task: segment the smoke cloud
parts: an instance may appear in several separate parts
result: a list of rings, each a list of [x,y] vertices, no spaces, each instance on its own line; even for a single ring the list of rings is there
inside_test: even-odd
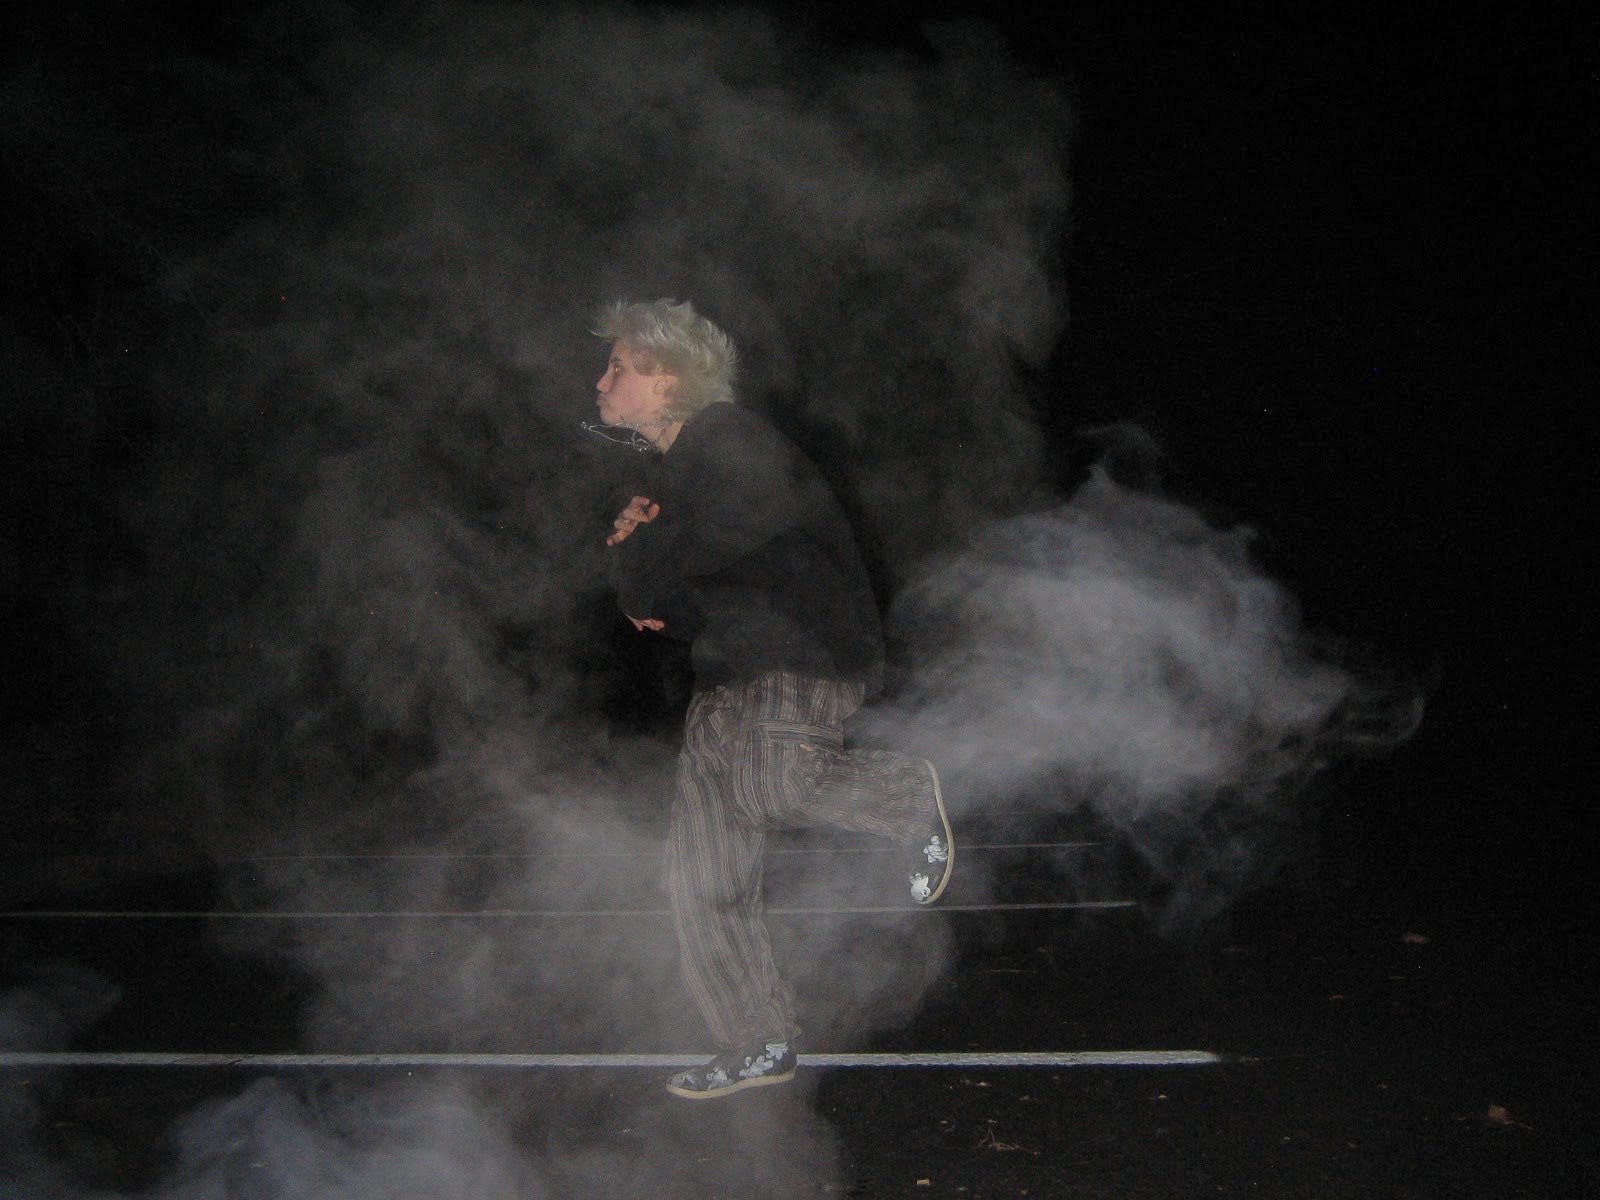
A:
[[[1018,367],[1043,365],[1066,321],[1061,267],[1069,112],[1060,87],[1027,75],[983,24],[935,25],[900,49],[838,49],[757,10],[425,3],[388,10],[290,3],[193,34],[185,53],[158,46],[107,81],[66,53],[7,81],[8,147],[81,245],[126,276],[113,300],[140,312],[84,341],[91,372],[36,390],[40,422],[68,395],[91,433],[122,444],[99,507],[115,554],[75,591],[84,645],[125,747],[113,828],[151,854],[193,845],[220,866],[224,907],[392,912],[391,921],[218,922],[213,936],[232,951],[280,959],[312,980],[301,1044],[319,1049],[685,1049],[700,1040],[674,978],[670,929],[663,921],[441,919],[439,913],[655,906],[674,735],[628,724],[640,643],[620,641],[600,544],[639,467],[634,457],[582,433],[604,349],[586,332],[591,312],[614,297],[685,297],[730,330],[747,365],[741,396],[800,440],[834,477],[887,593],[954,537],[1039,501],[1045,457]],[[185,1124],[170,1194],[331,1195],[423,1194],[464,1166],[455,1194],[542,1194],[567,1172],[587,1173],[590,1195],[702,1194],[694,1163],[738,1161],[778,1195],[792,1146],[811,1181],[835,1159],[831,1135],[800,1102],[757,1107],[719,1154],[674,1154],[672,1129],[631,1155],[605,1143],[529,1152],[530,1140],[455,1092],[320,1101],[265,1083]],[[937,979],[948,940],[937,930],[914,946],[814,929],[778,934],[797,985],[849,1012],[832,1027],[859,1037],[909,1016],[917,997],[883,982]]]
[[[115,1006],[118,988],[92,971],[70,965],[52,964],[39,969],[27,983],[0,995],[0,1050],[11,1052],[46,1052],[62,1050]],[[38,1071],[27,1080],[27,1085],[0,1087],[0,1180],[39,1181],[55,1178],[58,1174],[53,1157],[44,1147],[44,1114],[51,1099],[64,1085],[59,1073]]]
[[[942,28],[922,54],[824,51],[755,12],[694,15],[626,9],[420,5],[389,24],[347,11],[281,9],[258,21],[248,67],[184,63],[198,96],[252,136],[225,147],[244,178],[245,211],[162,276],[171,319],[154,371],[160,438],[128,498],[143,569],[127,583],[140,636],[117,648],[127,689],[192,715],[150,775],[162,789],[203,769],[197,805],[212,844],[248,843],[252,812],[280,839],[286,805],[370,837],[377,819],[354,793],[375,775],[392,774],[390,793],[469,760],[494,760],[508,798],[590,750],[610,630],[593,615],[603,583],[598,537],[638,464],[575,428],[591,411],[599,348],[584,330],[595,305],[615,296],[685,295],[731,329],[748,364],[743,392],[828,462],[888,583],[958,531],[1037,497],[1040,446],[1015,366],[1047,356],[1065,317],[1054,261],[1064,213],[1065,107],[1057,90],[1021,74],[982,26]],[[433,821],[440,830],[486,814],[477,796]]]
[[[909,704],[955,768],[1003,793],[1032,786],[1045,776],[1066,772],[1078,791],[1139,810],[1253,781],[1271,783],[1296,767],[1307,739],[1324,724],[1349,688],[1345,672],[1307,656],[1292,600],[1251,562],[1248,531],[1215,529],[1188,507],[1121,487],[1098,467],[1069,503],[1051,512],[1010,519],[982,530],[967,549],[931,565],[900,598],[895,617],[917,640]]]
[[[157,787],[199,777],[191,803],[209,850],[255,863],[227,881],[239,901],[437,911],[464,901],[512,910],[595,892],[595,851],[641,879],[630,894],[653,898],[670,746],[623,743],[602,718],[599,690],[615,638],[598,546],[636,462],[580,433],[600,355],[585,326],[596,304],[615,295],[686,295],[728,327],[745,352],[747,399],[850,470],[851,504],[893,575],[941,538],[1032,492],[1040,451],[1014,380],[1016,361],[1043,359],[1062,325],[1063,303],[1048,269],[1063,215],[1065,110],[1057,91],[1021,74],[982,27],[947,27],[919,54],[825,52],[754,11],[710,15],[452,5],[416,7],[395,23],[281,10],[259,32],[291,46],[290,70],[275,80],[272,129],[250,163],[282,191],[165,279],[209,317],[177,328],[157,385],[185,453],[159,465],[147,537],[170,583],[154,621],[164,640],[128,658],[186,719],[145,768]],[[309,1035],[493,1040],[518,997],[536,997],[547,1025],[575,1035],[606,1021],[652,1036],[640,1003],[678,1008],[657,931],[540,933],[539,949],[420,920],[383,935],[358,926],[277,944],[325,984]],[[250,123],[264,81],[239,74],[208,77],[220,104]],[[623,1013],[553,999],[574,977],[637,997]],[[449,850],[453,861],[283,859],[284,852],[369,854]],[[197,634],[208,648],[204,678],[174,669]],[[541,855],[536,874],[510,872],[495,854]]]
[[[1068,502],[1050,510],[993,521],[952,552],[931,558],[897,598],[891,617],[905,664],[895,703],[874,714],[872,736],[918,746],[948,766],[953,802],[969,811],[1025,796],[1042,815],[1085,812],[1143,856],[1155,886],[1167,894],[1164,917],[1174,927],[1201,924],[1251,886],[1273,878],[1301,813],[1297,796],[1316,773],[1353,748],[1389,747],[1411,735],[1421,717],[1421,692],[1413,683],[1373,675],[1343,661],[1302,626],[1294,596],[1267,575],[1252,553],[1253,531],[1215,525],[1195,509],[1152,491],[1154,445],[1140,429],[1109,429],[1109,452]],[[1143,480],[1140,489],[1116,481],[1112,464]]]
[[[1271,821],[1275,796],[1318,763],[1357,681],[1308,652],[1289,597],[1250,562],[1248,536],[1098,474],[1064,506],[1049,494],[1050,463],[1025,374],[1046,364],[1064,328],[1069,105],[1059,84],[1029,76],[984,24],[933,25],[901,49],[839,49],[757,10],[425,3],[378,12],[326,3],[274,6],[133,72],[143,105],[115,104],[65,61],[8,80],[6,138],[36,187],[128,274],[142,317],[98,330],[90,375],[35,390],[40,422],[70,394],[80,421],[128,440],[105,497],[118,553],[72,597],[129,755],[115,827],[148,850],[195,845],[220,866],[224,907],[396,913],[390,920],[217,923],[213,936],[232,951],[282,960],[312,980],[300,1044],[324,1050],[684,1050],[700,1039],[674,977],[670,926],[656,918],[453,918],[441,914],[660,907],[659,863],[676,741],[668,723],[634,719],[672,690],[629,666],[649,643],[624,639],[605,581],[601,538],[635,483],[637,456],[582,433],[604,349],[586,331],[595,308],[615,298],[685,297],[731,332],[747,365],[741,395],[805,445],[836,484],[868,551],[897,636],[898,687],[862,730],[938,759],[966,811],[1019,792],[1111,821],[1197,896],[1222,864],[1254,862],[1249,831]],[[363,1086],[333,1095],[270,1081],[189,1117],[175,1137],[176,1169],[150,1195],[376,1196],[772,1194],[837,1167],[837,1139],[806,1104],[804,1076],[788,1099],[748,1106],[715,1127],[617,1119],[601,1083],[577,1079],[535,1099],[466,1080]],[[916,943],[838,926],[774,931],[797,988],[830,1002],[802,1015],[825,1036],[860,1038],[906,1019],[948,961],[949,937],[933,920]],[[846,896],[859,881],[818,865],[804,886]],[[1202,867],[1172,863],[1171,846],[1209,836]],[[595,1132],[552,1132],[572,1112],[593,1116]]]

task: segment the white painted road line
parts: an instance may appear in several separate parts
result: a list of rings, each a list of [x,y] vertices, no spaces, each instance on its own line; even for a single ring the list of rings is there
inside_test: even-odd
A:
[[[697,1065],[711,1057],[708,1053],[692,1054],[234,1054],[135,1052],[0,1052],[0,1068],[95,1067],[265,1069],[298,1068],[403,1068],[668,1069]],[[808,1053],[799,1055],[800,1066],[843,1068],[1009,1068],[1164,1067],[1215,1065],[1226,1061],[1224,1055],[1204,1050],[1102,1050],[1045,1052]]]
[[[588,850],[559,853],[473,853],[303,854],[263,854],[223,856],[214,860],[220,863],[300,862],[467,861],[515,861],[538,862],[597,859],[629,859],[652,856],[638,850]],[[843,845],[830,845],[818,847],[794,847],[768,846],[766,854],[787,856],[835,856],[843,854],[896,855],[904,853],[902,848],[894,847]],[[962,842],[959,848],[964,851],[998,850],[1099,848],[1105,842],[1073,840],[1040,842]]]
[[[279,911],[123,910],[17,910],[0,912],[0,921],[25,920],[173,920],[177,919],[270,920],[405,919],[612,918],[669,917],[669,909],[620,910],[556,910],[500,909],[496,910],[391,911],[379,910]],[[903,914],[909,916],[945,912],[996,912],[1121,909],[1138,907],[1140,902],[1132,900],[976,904],[970,905],[943,904],[914,908],[908,906],[858,907],[774,907],[766,909],[767,915],[784,916]]]

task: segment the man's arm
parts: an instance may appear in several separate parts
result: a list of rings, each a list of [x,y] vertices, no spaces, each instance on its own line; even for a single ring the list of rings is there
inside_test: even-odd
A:
[[[614,530],[605,540],[607,546],[616,546],[628,538],[638,526],[654,520],[660,514],[660,506],[646,497],[635,495],[613,522]],[[666,623],[656,618],[638,618],[625,613],[637,631],[663,631]]]

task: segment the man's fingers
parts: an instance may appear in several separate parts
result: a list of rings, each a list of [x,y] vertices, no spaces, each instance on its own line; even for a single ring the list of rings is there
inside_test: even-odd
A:
[[[605,538],[605,545],[615,545],[622,541],[635,529],[638,524],[653,521],[659,514],[661,506],[645,497],[634,496],[613,522],[615,532]]]

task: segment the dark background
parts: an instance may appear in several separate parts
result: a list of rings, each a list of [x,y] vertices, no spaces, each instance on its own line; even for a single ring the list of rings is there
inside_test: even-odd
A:
[[[1298,594],[1310,627],[1429,690],[1420,732],[1386,761],[1386,786],[1364,789],[1359,764],[1329,819],[1332,838],[1368,872],[1437,911],[1511,914],[1578,932],[1574,891],[1590,824],[1582,561],[1593,306],[1582,263],[1592,196],[1580,167],[1588,135],[1579,115],[1592,94],[1591,22],[1547,11],[1436,23],[1401,13],[1271,13],[1224,20],[1203,9],[1151,18],[1123,5],[1070,6],[1054,16],[951,4],[905,9],[828,5],[791,14],[843,48],[868,44],[928,53],[916,22],[931,17],[985,15],[1032,71],[1066,80],[1076,104],[1071,238],[1061,249],[1071,296],[1071,323],[1039,383],[1063,495],[1080,479],[1097,446],[1082,430],[1126,419],[1144,425],[1163,447],[1162,483],[1174,497],[1259,531],[1263,561]],[[85,151],[108,166],[102,178],[72,181],[53,175],[84,155],[9,157],[8,259],[5,566],[12,645],[9,736],[30,787],[10,800],[14,846],[94,840],[97,801],[135,724],[104,692],[93,653],[95,600],[133,556],[121,482],[184,450],[161,441],[143,377],[107,349],[138,344],[159,316],[145,298],[165,244],[262,201],[201,170],[186,209],[159,193],[171,164],[128,162],[112,138]],[[26,13],[5,54],[9,71],[72,63],[89,115],[143,105],[146,119],[226,140],[210,114],[164,109],[143,64],[173,44],[228,54],[231,19],[223,13],[72,4]]]
[[[1047,918],[973,927],[961,986],[923,1011],[905,1046],[958,1044],[980,1009],[998,1043],[1166,1044],[1186,1039],[1262,1052],[1263,1066],[1147,1081],[1136,1072],[938,1076],[935,1091],[889,1088],[872,1072],[833,1072],[814,1095],[845,1136],[861,1195],[931,1195],[916,1181],[991,1183],[1003,1194],[1186,1195],[1232,1189],[1283,1195],[1580,1195],[1592,1180],[1594,1003],[1581,978],[1593,958],[1587,541],[1594,318],[1590,239],[1594,20],[1558,8],[1428,20],[1397,5],[1220,16],[1204,5],[1151,17],[1132,5],[1069,5],[1046,19],[1032,6],[833,4],[789,8],[824,41],[932,54],[919,20],[974,15],[993,21],[1029,70],[1065,81],[1076,112],[1070,237],[1059,247],[1072,315],[1054,356],[1032,376],[1064,497],[1104,444],[1083,430],[1137,421],[1161,444],[1160,485],[1223,523],[1253,526],[1262,562],[1299,597],[1308,627],[1351,662],[1427,691],[1424,721],[1405,744],[1336,764],[1309,794],[1316,852],[1241,904],[1208,955],[1092,933],[1037,976],[1039,948],[1072,941]],[[187,153],[253,135],[235,113],[194,111],[153,69],[177,48],[230,60],[240,8],[65,3],[13,13],[3,55],[8,87],[33,70],[60,72],[80,99],[57,153],[4,143],[5,378],[3,559],[9,663],[1,862],[19,906],[80,903],[56,858],[142,851],[120,806],[140,793],[127,768],[161,731],[103,655],[118,587],[162,585],[140,546],[143,503],[199,453],[162,422],[142,352],[182,310],[152,293],[172,253],[278,199]],[[205,960],[188,928],[162,923],[123,944],[121,927],[25,925],[7,935],[30,955],[108,959],[134,985],[128,1010],[95,1035],[114,1050],[145,1037],[164,1050],[196,1028],[230,1050],[294,1039],[291,981]],[[113,1129],[135,1169],[215,1078],[88,1072],[52,1102],[48,1146]],[[602,1099],[547,1076],[505,1085],[553,1095],[526,1141],[634,1138],[647,1104],[621,1072]],[[647,689],[619,718],[670,731],[674,698]],[[618,641],[610,660],[624,685],[654,678]],[[211,977],[234,981],[202,1021],[165,997],[211,1006]],[[173,898],[109,890],[107,904],[160,907]],[[130,149],[115,133],[129,125],[174,131]],[[180,908],[206,889],[191,874],[175,885]],[[992,1150],[996,1128],[1026,1148],[1013,1155]],[[1497,1124],[1488,1104],[1510,1104],[1515,1123]],[[399,761],[414,747],[367,746]]]

